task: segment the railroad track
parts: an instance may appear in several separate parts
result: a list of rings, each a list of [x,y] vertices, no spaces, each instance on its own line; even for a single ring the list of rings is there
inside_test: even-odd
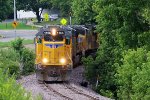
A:
[[[75,87],[71,87],[73,86],[67,84],[63,84],[63,85],[72,91],[76,93],[87,97],[91,99],[89,100],[99,100],[99,99],[90,95],[84,93],[79,90],[78,91]]]
[[[45,83],[44,84],[47,88],[48,89],[61,97],[62,97],[66,100],[76,100],[72,98],[75,98],[70,96],[72,95],[76,96],[74,95],[79,94],[80,96],[84,96],[84,97],[88,99],[86,100],[99,100],[99,99],[90,95],[84,93],[79,90],[78,90],[74,87],[73,87],[69,84],[66,83],[58,84],[57,85],[59,85],[64,88],[61,88],[67,91],[68,91],[69,94],[72,90],[73,93],[70,95],[69,96],[64,94],[64,93],[59,92],[58,89],[57,89],[52,86],[55,85],[57,84],[53,84],[54,85],[51,84],[52,85]]]
[[[45,86],[51,91],[64,98],[68,100],[73,100],[73,99],[69,97],[62,94],[50,86],[49,85],[49,84],[44,83]]]

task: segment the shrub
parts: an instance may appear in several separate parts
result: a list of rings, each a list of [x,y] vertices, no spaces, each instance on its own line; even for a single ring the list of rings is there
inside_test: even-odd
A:
[[[21,58],[23,47],[24,49],[23,43],[23,39],[19,38],[18,38],[17,39],[11,42],[11,44],[14,50],[19,53],[20,57],[18,58]]]
[[[22,74],[27,75],[35,70],[34,67],[35,54],[30,50],[25,48],[24,48],[22,52],[22,60],[21,60],[23,64]]]
[[[12,76],[10,75],[15,75],[16,77],[16,78],[20,76],[20,73],[19,64],[20,63],[9,60],[6,60],[8,61],[4,61],[3,64],[0,65],[1,69],[2,67],[4,71],[10,70],[9,71],[9,75]]]
[[[150,98],[150,94],[149,96],[150,90],[150,76],[149,78],[150,72],[150,50],[149,52],[146,50],[142,48],[138,48],[137,50],[132,50],[130,49],[123,54],[123,57],[122,64],[120,67],[118,63],[118,65],[116,77],[116,81],[117,81],[119,87],[118,88],[118,95],[121,100],[149,100]]]
[[[18,56],[16,52],[14,50],[10,49],[4,49],[6,50],[1,50],[0,53],[0,68],[1,68],[5,71],[9,70],[9,75],[11,75],[15,74],[15,76],[19,77],[20,73],[19,64],[17,56],[18,58]]]
[[[85,67],[85,75],[87,79],[93,83],[94,82],[96,82],[96,77],[94,76],[97,76],[97,72],[96,69],[97,71],[96,66],[93,65],[95,65],[95,61],[93,60],[92,56],[88,56],[87,58],[82,58],[82,61]]]
[[[23,39],[19,38],[14,41],[12,41],[12,46],[13,48],[16,52],[17,53],[20,55],[18,56],[19,58],[21,73],[24,75],[27,75],[34,71],[34,59],[35,61],[34,53],[30,50],[24,47],[23,44]]]
[[[0,69],[0,77],[1,75],[0,80],[0,99],[3,100],[30,100],[31,98],[30,94],[25,92],[25,91],[21,86],[17,84],[13,77],[9,77],[8,74],[9,73],[3,73],[2,69]]]
[[[0,50],[0,60],[4,60],[7,59],[14,61],[18,61],[18,56],[19,56],[13,49],[9,48],[8,49],[4,49]]]
[[[19,38],[15,39],[17,40],[12,41],[12,44],[11,42],[13,49],[14,47],[14,50],[18,51],[20,53],[24,46],[23,45],[23,39]]]

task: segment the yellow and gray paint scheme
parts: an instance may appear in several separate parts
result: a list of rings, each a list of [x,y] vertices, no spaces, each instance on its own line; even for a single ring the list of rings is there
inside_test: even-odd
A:
[[[47,26],[46,26],[38,30],[40,31],[36,34],[35,41],[36,59],[35,58],[36,75],[39,81],[67,81],[69,77],[74,65],[77,65],[80,61],[82,56],[86,56],[85,55],[88,50],[93,50],[98,47],[97,46],[93,47],[92,44],[93,41],[97,44],[96,40],[93,40],[92,41],[92,36],[96,37],[96,35],[93,35],[93,34],[90,28],[85,27],[84,25],[64,26],[55,25]]]

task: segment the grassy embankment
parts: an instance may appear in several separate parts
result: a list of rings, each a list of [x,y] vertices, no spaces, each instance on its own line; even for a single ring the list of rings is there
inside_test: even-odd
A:
[[[9,42],[0,42],[0,48],[9,47],[11,46],[11,41]],[[23,40],[23,45],[32,44],[33,44],[33,40],[27,39],[28,40]]]
[[[60,21],[61,21],[62,18],[58,18],[57,20],[50,21],[52,20],[46,22],[44,21],[40,22],[42,23],[37,23],[37,21],[35,18],[34,24],[37,25],[42,25],[40,26],[49,25],[61,25]],[[25,30],[29,30],[38,29],[38,28],[34,26],[34,27],[30,25],[26,25],[25,23],[19,22],[18,23],[18,24],[16,28],[18,30],[24,29]],[[12,22],[7,22],[9,23],[0,23],[0,30],[13,30],[14,29],[12,25]],[[72,22],[73,26],[74,24],[78,24],[76,23],[74,18],[72,18]],[[70,18],[65,18],[67,21],[67,25],[69,25],[70,24],[69,19]]]
[[[36,29],[38,28],[27,25],[24,23],[19,22],[16,28],[17,30],[21,29],[19,30],[23,29],[26,30],[31,30]],[[13,30],[14,29],[12,25],[12,22],[8,22],[10,23],[0,23],[0,30]]]

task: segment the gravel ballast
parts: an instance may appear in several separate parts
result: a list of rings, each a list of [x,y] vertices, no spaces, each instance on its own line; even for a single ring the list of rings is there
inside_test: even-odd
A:
[[[39,84],[36,79],[36,75],[34,74],[31,75],[22,77],[21,79],[17,80],[17,82],[21,84],[26,90],[32,94],[33,98],[35,98],[38,96],[36,95],[41,95],[43,99],[44,100],[66,100],[65,98],[60,96],[46,87],[44,84]],[[80,67],[75,68],[72,73],[71,76],[71,78],[69,82],[70,83],[69,85],[79,91],[80,91],[85,94],[95,97],[100,100],[110,100],[109,98],[105,97],[102,96],[96,93],[89,88],[87,88],[80,86],[80,83],[85,80],[83,76],[83,72],[84,70],[83,66],[78,66]],[[52,87],[60,93],[69,97],[73,99],[74,100],[91,100],[87,98],[87,97],[77,94],[71,90],[68,89],[61,83],[57,84],[50,84],[48,85]]]

